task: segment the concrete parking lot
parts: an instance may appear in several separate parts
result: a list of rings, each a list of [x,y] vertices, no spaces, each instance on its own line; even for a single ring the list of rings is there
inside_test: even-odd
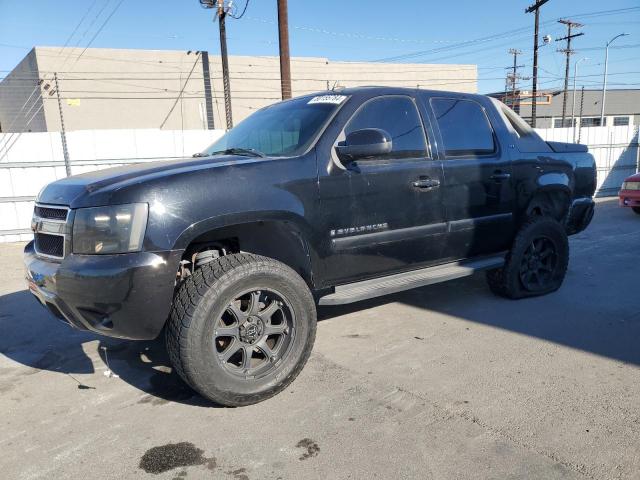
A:
[[[345,478],[498,479],[512,478],[640,479],[640,217],[610,201],[599,202],[594,222],[587,231],[571,239],[571,262],[565,283],[559,292],[543,298],[509,301],[492,296],[480,275],[345,307],[321,308],[315,351],[299,378],[283,393],[263,403],[238,409],[213,408],[180,382],[171,370],[161,342],[126,342],[75,331],[54,320],[24,289],[20,244],[0,244],[0,262],[5,278],[0,284],[0,476],[15,479],[57,478],[258,479]]]

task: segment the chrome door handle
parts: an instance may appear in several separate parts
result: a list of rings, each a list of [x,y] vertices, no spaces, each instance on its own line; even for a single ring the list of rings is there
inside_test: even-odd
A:
[[[510,178],[512,174],[508,173],[496,172],[490,178],[494,180],[506,180]]]
[[[420,179],[412,182],[412,186],[416,188],[423,189],[431,189],[436,188],[440,186],[440,181],[436,179],[432,179],[429,178],[425,179]]]

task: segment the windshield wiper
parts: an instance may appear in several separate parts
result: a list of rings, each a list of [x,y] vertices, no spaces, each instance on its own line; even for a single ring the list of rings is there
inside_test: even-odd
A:
[[[196,153],[191,156],[194,158],[207,157],[211,155],[207,153],[205,153],[199,152],[201,153]]]
[[[247,148],[234,147],[219,151],[212,152],[208,155],[215,155],[219,154],[230,155],[239,155],[261,157],[265,157],[265,154],[255,149]]]

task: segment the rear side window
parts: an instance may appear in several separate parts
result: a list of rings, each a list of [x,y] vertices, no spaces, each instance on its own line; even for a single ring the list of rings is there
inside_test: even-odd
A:
[[[392,151],[384,157],[396,159],[403,158],[417,158],[426,156],[426,141],[421,119],[413,100],[409,97],[399,96],[386,96],[372,99],[365,103],[353,116],[345,128],[345,135],[357,130],[368,128],[378,128],[386,131],[392,137]]]
[[[431,103],[443,140],[446,157],[473,156],[490,154],[495,152],[495,142],[492,128],[483,108],[477,103],[471,100],[442,98],[433,98]]]

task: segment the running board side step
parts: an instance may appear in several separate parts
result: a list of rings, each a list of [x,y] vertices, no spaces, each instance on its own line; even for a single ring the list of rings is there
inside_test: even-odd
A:
[[[319,305],[337,305],[346,304],[433,284],[471,275],[478,271],[502,267],[505,261],[505,253],[495,256],[487,257],[444,264],[368,280],[337,286],[334,292],[319,299]]]

